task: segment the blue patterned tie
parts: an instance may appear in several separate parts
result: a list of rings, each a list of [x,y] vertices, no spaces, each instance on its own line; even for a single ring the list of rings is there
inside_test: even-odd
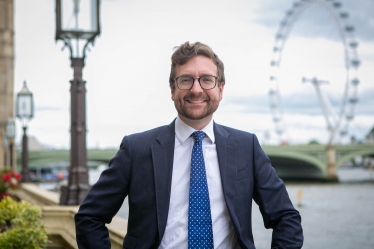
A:
[[[192,151],[190,182],[189,205],[188,228],[188,249],[195,249],[201,248],[208,249],[213,249],[213,242],[212,223],[210,205],[208,188],[207,183],[205,166],[202,148],[202,141],[205,136],[205,133],[201,131],[196,131],[190,135],[194,137],[195,141]]]

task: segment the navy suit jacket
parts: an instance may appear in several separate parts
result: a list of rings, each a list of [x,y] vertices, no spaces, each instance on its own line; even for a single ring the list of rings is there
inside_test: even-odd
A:
[[[109,168],[103,171],[97,183],[93,185],[75,217],[77,241],[80,249],[96,248],[103,249],[110,248],[110,241],[105,223],[110,223],[113,217],[119,210],[126,196],[128,196],[129,212],[127,233],[124,239],[123,248],[139,248],[143,249],[158,248],[164,235],[168,214],[170,198],[175,138],[175,121],[169,125],[160,127],[144,132],[127,136],[123,140],[119,150],[109,164]],[[283,182],[277,175],[268,158],[263,152],[255,135],[216,124],[214,124],[214,131],[220,171],[225,201],[241,248],[254,249],[251,220],[252,206],[252,198],[259,205],[265,227],[273,229],[272,248],[277,249],[298,249],[302,247],[303,239],[300,215],[291,202]]]

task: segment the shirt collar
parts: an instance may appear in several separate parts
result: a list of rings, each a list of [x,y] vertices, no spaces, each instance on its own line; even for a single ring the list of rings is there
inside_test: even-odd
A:
[[[178,140],[182,145],[190,136],[196,130],[185,123],[177,116],[175,123],[175,133]],[[208,138],[210,143],[214,145],[215,139],[213,128],[213,119],[200,131],[204,131],[206,134],[206,138]]]

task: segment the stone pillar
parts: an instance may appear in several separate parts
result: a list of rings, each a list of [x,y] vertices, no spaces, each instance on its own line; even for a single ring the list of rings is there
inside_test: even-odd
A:
[[[326,177],[328,181],[338,181],[337,173],[336,160],[336,153],[335,146],[331,144],[328,144],[326,148],[327,168],[327,177]]]
[[[14,0],[0,0],[0,139],[1,143],[0,150],[0,169],[4,168],[5,164],[5,152],[13,159],[11,160],[7,160],[8,162],[12,161],[13,165],[5,165],[15,167],[16,150],[11,148],[16,148],[13,139],[9,141],[10,145],[7,149],[2,146],[3,137],[5,134],[5,125],[8,118],[14,116]]]

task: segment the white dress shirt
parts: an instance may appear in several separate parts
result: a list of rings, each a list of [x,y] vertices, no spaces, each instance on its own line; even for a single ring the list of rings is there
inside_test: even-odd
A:
[[[171,192],[169,210],[166,228],[159,249],[179,249],[188,248],[188,220],[190,175],[191,157],[194,140],[190,135],[196,130],[186,124],[177,116],[175,123],[175,143],[172,178]],[[232,249],[240,248],[226,205],[224,198],[219,167],[213,128],[213,120],[201,130],[206,133],[206,137],[204,138],[202,143],[210,202],[213,231],[214,249]]]

